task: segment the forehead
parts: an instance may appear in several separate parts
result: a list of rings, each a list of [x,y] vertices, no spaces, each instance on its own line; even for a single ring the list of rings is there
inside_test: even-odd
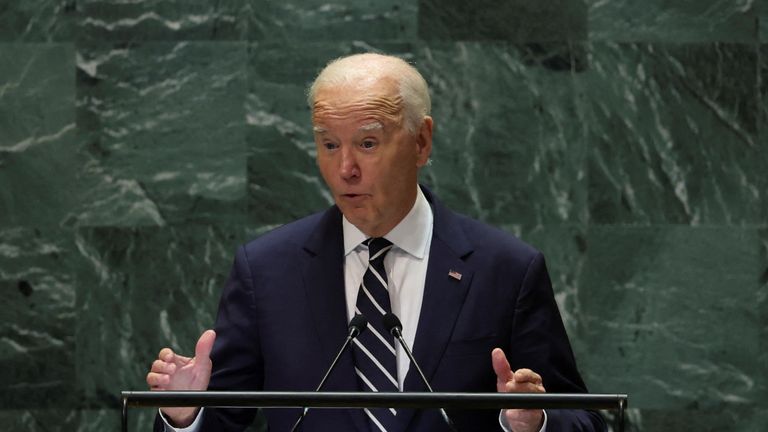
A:
[[[315,98],[312,110],[312,118],[314,126],[340,121],[349,121],[364,124],[400,122],[403,106],[403,101],[396,86],[380,80],[373,83],[358,83],[342,85],[328,85],[318,89],[315,94]]]

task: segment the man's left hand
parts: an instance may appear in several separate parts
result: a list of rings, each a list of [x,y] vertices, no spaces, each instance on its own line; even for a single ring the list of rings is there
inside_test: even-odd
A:
[[[497,377],[497,392],[503,392],[526,393],[545,393],[545,389],[543,385],[541,376],[529,369],[519,369],[516,371],[512,371],[509,363],[503,351],[499,348],[495,348],[492,352],[492,358],[493,368]],[[504,411],[504,415],[512,431],[517,432],[537,432],[541,429],[544,418],[543,410],[539,409],[508,409]]]

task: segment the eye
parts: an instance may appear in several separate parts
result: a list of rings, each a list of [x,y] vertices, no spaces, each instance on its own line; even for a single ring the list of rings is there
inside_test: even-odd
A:
[[[338,146],[337,144],[333,142],[327,141],[328,142],[323,142],[322,145],[325,149],[330,150],[334,150],[338,148]]]
[[[360,145],[363,149],[371,149],[375,147],[377,143],[376,142],[376,141],[369,139],[365,139],[367,140],[363,140]]]

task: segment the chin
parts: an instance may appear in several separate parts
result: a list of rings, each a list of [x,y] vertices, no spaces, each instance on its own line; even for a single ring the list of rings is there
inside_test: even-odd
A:
[[[342,212],[350,223],[351,223],[360,229],[364,231],[363,228],[370,226],[371,222],[368,212],[364,212],[354,211],[357,209],[351,209],[350,211],[346,211],[342,210]]]

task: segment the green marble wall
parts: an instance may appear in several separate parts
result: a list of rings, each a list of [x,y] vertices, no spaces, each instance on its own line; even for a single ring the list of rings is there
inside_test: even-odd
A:
[[[593,391],[629,393],[631,431],[727,430],[768,431],[768,224],[768,4],[764,1],[490,0],[185,1],[31,0],[0,3],[0,335],[0,431],[98,431],[118,429],[118,391],[144,388],[143,377],[157,350],[166,343],[189,352],[199,332],[212,323],[219,291],[236,245],[274,226],[325,207],[331,201],[316,170],[303,88],[326,60],[346,53],[379,50],[403,55],[418,66],[432,85],[436,133],[433,163],[422,176],[450,206],[520,235],[546,253],[566,323],[585,379]],[[133,431],[150,421],[152,410],[134,410]]]

